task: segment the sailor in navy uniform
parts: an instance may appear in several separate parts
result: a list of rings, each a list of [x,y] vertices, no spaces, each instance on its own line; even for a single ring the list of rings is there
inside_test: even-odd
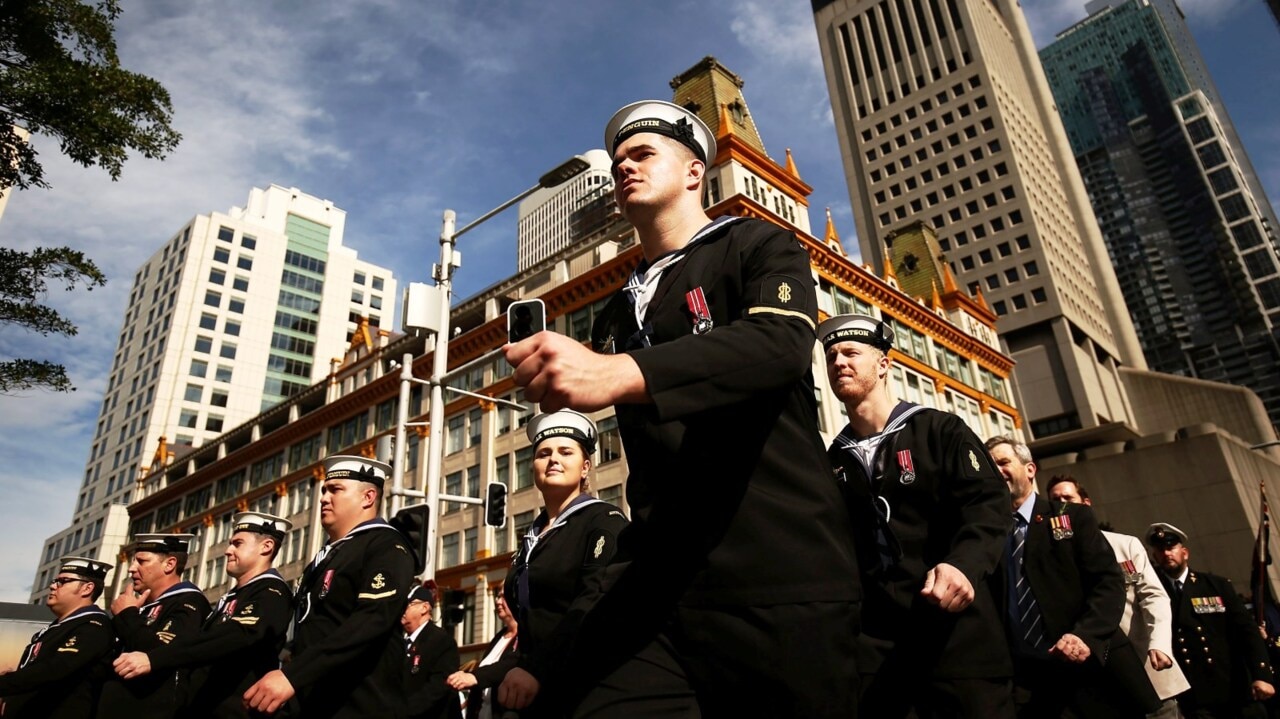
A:
[[[402,688],[399,680],[404,648],[399,622],[413,578],[415,559],[404,536],[378,515],[389,464],[362,457],[336,455],[326,459],[320,506],[320,520],[329,539],[304,571],[297,589],[290,660],[280,669],[269,672],[244,694],[248,707],[271,714],[296,697],[298,707],[291,704],[293,714],[309,718],[394,716],[402,706]]]
[[[64,557],[44,601],[57,619],[35,634],[25,649],[16,669],[0,675],[0,707],[5,718],[82,719],[93,715],[97,698],[97,683],[94,670],[114,649],[115,635],[106,612],[94,604],[105,588],[105,579],[111,565],[96,560],[78,557]]]
[[[887,323],[867,314],[830,317],[818,327],[832,392],[845,404],[850,421],[833,442],[829,453],[853,516],[864,593],[859,665],[863,678],[860,712],[869,717],[905,716],[913,710],[919,717],[1013,717],[1012,660],[1002,637],[1004,622],[988,581],[1001,562],[1010,525],[1008,490],[978,438],[957,415],[890,398],[888,384],[893,331]]]
[[[181,580],[181,574],[186,569],[192,534],[140,534],[135,537],[129,569],[133,588],[125,591],[112,601],[113,625],[119,638],[122,652],[147,651],[192,640],[211,608],[202,590],[193,583]],[[99,705],[99,715],[104,717],[165,718],[177,716],[182,698],[190,686],[185,673],[170,670],[126,680],[114,676],[104,684]]]
[[[606,578],[606,592],[578,633],[579,684],[591,689],[580,713],[619,711],[639,716],[684,703],[685,710],[724,716],[849,717],[856,708],[855,638],[859,592],[850,524],[819,435],[811,364],[818,306],[808,254],[792,232],[773,223],[734,217],[709,218],[701,204],[703,184],[717,151],[714,135],[694,112],[670,103],[645,100],[622,108],[607,125],[605,141],[612,153],[616,200],[638,234],[644,256],[635,273],[605,307],[592,328],[594,352],[567,337],[546,331],[505,348],[517,384],[546,409],[570,408],[588,413],[614,404],[628,463],[627,498],[633,515]]]
[[[285,519],[264,513],[242,512],[232,518],[232,533],[225,553],[227,574],[236,581],[205,619],[198,634],[188,641],[123,654],[114,661],[114,669],[122,678],[129,679],[150,673],[181,669],[190,671],[192,688],[182,713],[183,717],[250,717],[241,697],[255,681],[279,666],[279,659],[292,613],[292,589],[272,565],[292,524]]]
[[[617,549],[617,535],[628,522],[619,508],[590,495],[588,481],[597,439],[595,422],[578,412],[563,410],[534,416],[525,428],[534,450],[532,471],[545,506],[522,539],[504,586],[504,595],[519,627],[520,651],[516,665],[499,689],[499,701],[505,708],[516,709],[522,718],[558,716],[555,699],[545,693],[536,697],[527,694],[530,678],[542,683],[563,666],[567,644],[576,630],[577,623],[599,596],[602,571]]]
[[[427,586],[415,585],[408,592],[408,603],[401,618],[405,647],[401,664],[401,672],[405,702],[404,716],[408,719],[462,719],[461,704],[458,694],[446,685],[446,678],[460,667],[458,647],[451,631],[446,631],[432,622],[432,612],[435,605],[434,592]]]
[[[1145,536],[1153,562],[1160,571],[1160,577],[1170,597],[1174,620],[1174,657],[1192,687],[1176,698],[1185,716],[1195,719],[1266,715],[1260,703],[1274,695],[1273,672],[1258,626],[1230,582],[1224,577],[1190,569],[1186,533],[1169,523],[1154,523],[1148,529]]]

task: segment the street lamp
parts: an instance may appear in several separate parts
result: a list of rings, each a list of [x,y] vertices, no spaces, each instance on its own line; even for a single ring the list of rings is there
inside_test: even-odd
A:
[[[583,156],[575,156],[539,177],[538,183],[455,231],[456,213],[450,209],[444,210],[440,244],[440,259],[433,269],[434,287],[412,284],[407,292],[403,319],[406,329],[422,329],[435,333],[431,379],[424,381],[412,377],[412,354],[405,354],[401,369],[401,381],[393,467],[393,485],[391,495],[392,515],[403,506],[405,497],[425,498],[429,512],[436,515],[428,519],[426,546],[430,548],[423,579],[433,578],[435,574],[435,556],[439,505],[442,498],[439,487],[443,460],[444,420],[444,380],[447,372],[450,331],[451,290],[453,270],[461,266],[461,255],[454,250],[457,238],[541,189],[553,188],[584,172],[591,166]],[[406,460],[406,427],[424,424],[408,422],[408,407],[412,382],[430,385],[429,436],[427,456],[426,491],[404,489],[404,464]],[[521,406],[510,402],[450,387],[449,391],[506,405]],[[481,504],[483,499],[447,495],[447,500]]]

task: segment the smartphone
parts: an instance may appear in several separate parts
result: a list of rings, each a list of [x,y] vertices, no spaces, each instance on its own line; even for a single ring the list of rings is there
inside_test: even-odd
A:
[[[508,307],[507,314],[508,342],[514,344],[546,329],[546,314],[545,305],[542,300],[536,298],[514,302]]]

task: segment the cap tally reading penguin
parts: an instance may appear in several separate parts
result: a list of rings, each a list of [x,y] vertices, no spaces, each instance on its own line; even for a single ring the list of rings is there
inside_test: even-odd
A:
[[[595,451],[597,433],[595,423],[584,415],[572,410],[561,410],[555,412],[540,414],[532,418],[525,429],[533,447],[537,447],[541,442],[549,438],[560,436],[573,439],[583,446],[585,454],[590,457]]]
[[[373,484],[381,488],[385,483],[386,478],[391,472],[391,467],[387,463],[358,456],[336,455],[324,459],[325,480],[357,480]]]
[[[846,341],[860,342],[876,348],[886,353],[892,348],[894,340],[894,332],[888,324],[870,315],[856,314],[848,314],[830,317],[818,326],[817,334],[821,341],[824,349],[830,349],[833,345]]]
[[[136,534],[133,548],[134,552],[142,551],[166,554],[188,553],[191,541],[195,538],[193,534],[164,534],[155,533],[151,534]]]
[[[69,556],[60,559],[59,574],[70,574],[82,579],[97,583],[101,586],[111,568],[109,563],[83,557]]]
[[[622,142],[633,135],[646,132],[666,136],[686,146],[704,163],[714,160],[717,149],[714,135],[703,121],[694,113],[673,103],[656,100],[645,100],[628,104],[617,111],[606,125],[604,141],[612,155]]]
[[[276,516],[258,512],[242,512],[234,515],[232,523],[232,533],[247,531],[271,537],[279,541],[283,540],[292,527],[291,522]]]

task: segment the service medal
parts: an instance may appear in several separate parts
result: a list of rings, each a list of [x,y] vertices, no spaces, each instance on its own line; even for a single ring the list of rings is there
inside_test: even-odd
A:
[[[910,449],[897,451],[898,463],[901,471],[899,481],[904,486],[913,484],[916,478]]]
[[[1049,518],[1052,532],[1052,536],[1054,540],[1061,540],[1073,538],[1073,531],[1071,527],[1070,519],[1068,515],[1063,514]]]
[[[419,672],[420,656],[414,653],[412,664],[411,673],[416,674]]]
[[[148,614],[148,617],[146,621],[146,625],[150,625],[155,622],[158,618],[161,610],[161,606],[157,604],[152,608]]]
[[[335,570],[331,569],[327,570],[323,578],[321,589],[318,597],[322,599],[326,597],[330,589],[331,583]]]
[[[686,300],[689,311],[693,318],[693,333],[699,335],[707,334],[714,326],[704,291],[700,286],[686,293]]]

